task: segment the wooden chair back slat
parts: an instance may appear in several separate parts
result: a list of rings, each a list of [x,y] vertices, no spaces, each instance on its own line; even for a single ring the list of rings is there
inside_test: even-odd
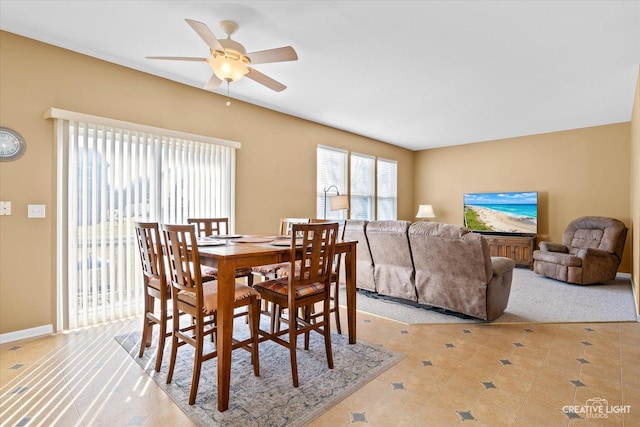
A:
[[[295,259],[295,253],[301,246],[302,252],[302,256],[300,262],[300,275],[294,275],[292,287],[317,282],[321,282],[326,283],[330,278],[338,232],[338,223],[317,223],[315,224],[292,224],[292,238],[291,259]]]
[[[292,231],[292,226],[295,224],[306,224],[310,223],[310,218],[281,218],[280,221],[280,232],[279,230],[280,235],[291,235]]]
[[[162,227],[168,267],[168,276],[172,286],[176,289],[186,291],[195,292],[199,305],[202,306],[202,278],[200,268],[193,268],[193,266],[200,266],[199,250],[198,252],[195,224],[187,225],[163,225]]]
[[[158,223],[152,222],[136,222],[134,225],[139,252],[141,260],[141,266],[144,275],[149,278],[160,278],[164,276],[164,264],[162,256],[162,251],[160,235]]]
[[[187,223],[196,225],[197,231],[199,237],[203,237],[229,234],[229,218],[188,218]]]

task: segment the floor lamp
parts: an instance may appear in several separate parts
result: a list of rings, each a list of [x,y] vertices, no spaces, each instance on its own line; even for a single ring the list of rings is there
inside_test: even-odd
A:
[[[334,185],[332,185],[323,189],[324,193],[324,214],[323,219],[327,219],[327,194],[333,187],[338,195],[331,197],[330,202],[330,207],[331,211],[349,209],[349,201],[347,195],[340,195],[338,188]]]

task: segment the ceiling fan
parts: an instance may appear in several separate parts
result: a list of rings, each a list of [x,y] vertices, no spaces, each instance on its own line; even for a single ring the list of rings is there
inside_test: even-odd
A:
[[[218,88],[223,81],[229,83],[237,81],[245,76],[277,92],[283,91],[287,86],[252,68],[250,64],[254,64],[293,61],[299,59],[293,47],[289,46],[248,53],[243,45],[231,39],[231,35],[235,33],[239,27],[236,22],[228,20],[221,21],[220,27],[227,35],[226,39],[218,40],[206,24],[188,19],[184,19],[206,43],[210,49],[210,56],[206,58],[200,57],[182,57],[148,56],[147,59],[175,60],[184,61],[203,61],[209,64],[214,73],[204,88],[209,90]]]

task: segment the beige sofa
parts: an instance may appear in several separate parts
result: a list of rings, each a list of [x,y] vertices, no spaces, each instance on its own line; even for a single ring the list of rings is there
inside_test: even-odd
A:
[[[357,284],[358,288],[374,291],[381,295],[404,299],[416,303],[442,308],[486,320],[494,320],[502,314],[507,306],[515,261],[501,257],[490,257],[488,245],[482,235],[469,232],[466,228],[442,223],[397,221],[347,221],[344,238],[353,238],[359,233],[358,243]]]

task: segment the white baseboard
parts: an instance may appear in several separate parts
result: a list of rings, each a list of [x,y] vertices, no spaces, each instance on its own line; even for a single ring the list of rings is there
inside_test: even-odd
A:
[[[31,328],[17,331],[1,334],[0,335],[0,344],[12,342],[24,339],[31,338],[43,335],[52,334],[53,332],[53,325],[51,324]]]

